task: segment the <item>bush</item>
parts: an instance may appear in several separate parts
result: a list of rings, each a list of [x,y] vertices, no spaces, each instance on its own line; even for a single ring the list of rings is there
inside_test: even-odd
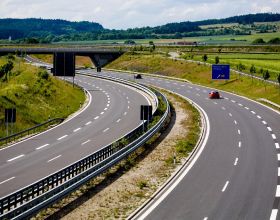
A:
[[[40,71],[38,74],[38,75],[41,79],[48,80],[49,79],[49,75],[47,71],[43,70],[44,71]]]

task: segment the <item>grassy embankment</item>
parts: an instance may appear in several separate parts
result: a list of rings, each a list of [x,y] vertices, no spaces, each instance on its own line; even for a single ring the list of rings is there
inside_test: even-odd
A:
[[[77,56],[76,57],[76,65],[78,66],[82,66],[87,68],[92,66],[93,65],[89,57]],[[37,54],[35,55],[35,54],[31,56],[35,58],[36,58],[48,63],[53,63],[53,55],[43,55]]]
[[[160,74],[160,75],[176,77],[189,80],[194,83],[203,85],[218,89],[236,93],[241,95],[246,96],[255,100],[259,98],[265,98],[280,105],[280,98],[279,87],[271,84],[265,83],[263,81],[254,79],[252,83],[251,77],[240,76],[232,72],[230,81],[213,81],[211,78],[211,67],[204,65],[199,65],[195,63],[191,63],[180,61],[174,61],[163,55],[155,54],[134,54],[134,55],[127,53],[107,66],[107,68],[135,71],[150,73]]]
[[[60,117],[65,118],[70,114],[78,110],[80,106],[80,103],[84,103],[85,97],[83,91],[78,88],[73,88],[70,84],[61,81],[49,75],[43,70],[24,63],[17,58],[14,62],[14,69],[13,69],[8,82],[0,79],[0,137],[6,136],[6,132],[4,120],[4,109],[9,108],[16,107],[17,111],[17,120],[13,127],[13,132],[15,133],[33,126],[40,123],[47,121],[49,117],[54,118]],[[6,63],[6,58],[2,57],[0,60],[0,66]]]
[[[220,64],[230,64],[232,68],[237,69],[237,65],[242,64],[246,67],[242,71],[247,73],[250,74],[250,69],[253,64],[256,68],[256,73],[253,74],[262,77],[262,75],[260,71],[261,69],[266,70],[268,70],[270,74],[270,79],[274,80],[278,80],[277,79],[278,74],[280,74],[280,53],[260,54],[240,53],[242,54],[234,53],[229,53],[225,54],[221,53],[215,53],[207,54],[207,52],[206,51],[207,58],[208,56],[207,62],[213,64],[215,64],[215,57],[218,56],[219,58]],[[192,59],[198,61],[202,61],[202,54],[190,53],[186,53],[186,54],[182,56],[187,59]]]

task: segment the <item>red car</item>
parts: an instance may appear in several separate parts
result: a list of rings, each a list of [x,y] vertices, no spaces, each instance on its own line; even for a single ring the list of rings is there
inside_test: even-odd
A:
[[[209,96],[210,99],[219,99],[220,97],[220,95],[218,91],[211,91],[208,96]]]

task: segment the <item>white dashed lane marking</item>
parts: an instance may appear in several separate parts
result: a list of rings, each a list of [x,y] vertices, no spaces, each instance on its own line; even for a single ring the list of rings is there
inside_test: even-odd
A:
[[[8,160],[7,161],[7,162],[11,162],[20,158],[24,157],[26,155],[22,154],[20,155],[15,157]]]
[[[257,115],[257,118],[260,119],[261,119],[261,116]]]
[[[230,113],[229,112],[229,116],[232,117],[232,114]]]
[[[238,147],[240,148],[242,146],[242,142],[240,141],[239,140]]]
[[[275,140],[276,139],[276,135],[275,134],[271,134],[272,138]]]
[[[93,119],[97,120],[99,117],[100,116],[97,116]]]
[[[275,198],[276,197],[280,197],[280,185],[277,185],[276,192]]]
[[[99,113],[102,115],[105,113],[103,112]]]
[[[63,139],[67,137],[69,135],[65,135],[57,139],[58,141]]]
[[[268,131],[272,132],[271,131],[273,130],[269,127],[267,127]]]
[[[238,163],[238,160],[240,159],[236,158],[234,164],[235,167]]]
[[[234,120],[234,124],[237,124],[237,122],[238,121]]]
[[[0,181],[0,185],[5,183],[15,178],[16,177],[12,177],[10,178],[5,180],[1,182]]]
[[[224,186],[222,190],[222,192],[224,192],[228,186],[229,182],[230,181],[227,181]]]
[[[122,119],[119,119],[115,122],[119,123],[121,120]]]
[[[243,104],[239,103],[238,105],[242,107],[243,107]]]
[[[279,162],[280,160],[280,154],[277,154],[277,158]]]
[[[78,128],[73,131],[74,133],[82,129],[80,127]]]
[[[275,143],[276,150],[277,149],[279,149],[280,148],[279,143]]]
[[[278,209],[272,209],[271,216],[270,215],[270,220],[276,220],[277,218]]]
[[[90,142],[92,140],[88,140],[86,141],[81,144],[82,146]]]
[[[61,157],[63,155],[59,155],[47,161],[47,163],[48,163],[57,159]]]
[[[267,125],[267,122],[266,121],[262,121],[263,124],[266,125]]]
[[[251,112],[252,114],[256,114],[256,112],[252,111]]]
[[[43,145],[39,147],[36,148],[36,150],[39,150],[44,148],[50,145],[48,144],[44,144],[46,145]]]
[[[238,128],[238,133],[240,136],[241,132]]]
[[[105,128],[107,129],[103,130],[104,133],[108,131],[110,128]]]
[[[85,124],[85,125],[89,125],[93,122],[91,121],[90,121]]]

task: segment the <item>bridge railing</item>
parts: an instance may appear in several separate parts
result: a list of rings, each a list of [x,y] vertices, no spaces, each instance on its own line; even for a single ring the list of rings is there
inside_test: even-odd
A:
[[[165,96],[159,93],[159,94],[166,105],[165,113],[161,116],[160,120],[151,128],[147,131],[143,133],[143,125],[142,124],[132,131],[117,141],[104,147],[92,154],[58,171],[38,181],[15,192],[0,199],[0,219],[21,219],[29,217],[33,215],[43,208],[47,207],[58,200],[61,199],[91,179],[101,174],[123,159],[145,143],[164,126],[170,115],[170,109],[169,104]],[[145,120],[144,127],[148,128],[148,122]],[[129,144],[125,145],[126,140]]]

